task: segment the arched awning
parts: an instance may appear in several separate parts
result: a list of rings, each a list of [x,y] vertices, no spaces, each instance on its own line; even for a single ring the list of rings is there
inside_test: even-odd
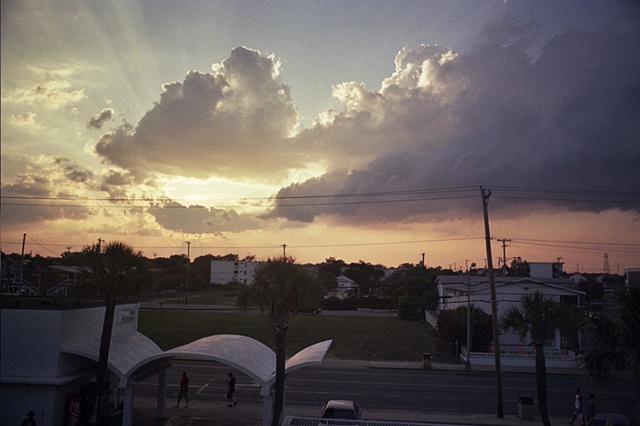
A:
[[[257,382],[261,387],[274,385],[275,377],[276,354],[271,348],[252,338],[240,335],[227,334],[208,336],[179,347],[163,351],[150,339],[141,333],[130,335],[112,337],[109,358],[109,368],[119,378],[119,387],[126,387],[131,380],[139,378],[143,371],[151,371],[161,365],[168,365],[171,359],[182,357],[205,359],[219,362],[237,369]],[[286,362],[285,371],[288,373],[303,367],[321,363],[333,340],[327,340],[308,347],[297,353]],[[100,342],[96,339],[62,347],[62,352],[81,356],[97,361],[99,356]]]
[[[109,369],[118,377],[120,383],[119,386],[124,387],[130,377],[133,370],[139,364],[151,359],[164,352],[151,339],[141,333],[137,332],[135,334],[125,335],[116,335],[112,336],[110,347],[108,365]],[[93,339],[69,343],[61,347],[61,352],[82,356],[97,362],[99,357],[100,345],[100,339]]]
[[[170,361],[177,357],[186,357],[213,360],[233,367],[250,377],[260,386],[263,399],[263,424],[268,424],[271,414],[271,389],[275,382],[276,355],[269,347],[258,341],[246,336],[228,334],[209,336],[179,347],[163,352],[151,339],[137,332],[132,335],[112,337],[109,358],[109,369],[119,377],[119,387],[125,389],[126,400],[122,424],[129,426],[133,421],[133,398],[132,385],[138,380],[156,372],[164,370],[170,365]],[[296,354],[287,361],[285,367],[286,373],[311,365],[321,363],[333,340],[327,340],[308,347]],[[97,361],[99,356],[100,340],[90,340],[63,346],[62,352],[78,355]],[[162,389],[158,408],[161,414],[164,409],[164,389]]]

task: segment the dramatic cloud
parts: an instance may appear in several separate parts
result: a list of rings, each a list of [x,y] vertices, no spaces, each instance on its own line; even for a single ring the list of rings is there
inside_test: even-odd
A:
[[[218,235],[227,232],[235,233],[250,230],[263,228],[264,223],[251,215],[241,214],[232,209],[225,209],[207,208],[203,206],[194,205],[187,207],[174,202],[171,202],[161,208],[156,208],[150,209],[150,214],[152,214],[163,228],[170,230],[196,234],[200,234],[204,233]]]
[[[135,128],[123,127],[102,136],[95,149],[106,161],[136,174],[159,173],[202,178],[221,176],[240,179],[274,179],[278,181],[286,177],[291,169],[305,167],[305,157],[288,139],[296,125],[297,113],[288,88],[279,79],[279,64],[273,56],[266,56],[257,51],[241,47],[233,50],[227,60],[213,66],[213,73],[189,72],[184,81],[166,84],[159,101],[140,121]]]
[[[299,135],[298,140],[315,148],[315,154],[323,152],[328,171],[324,176],[283,188],[278,195],[281,199],[273,215],[309,222],[319,215],[329,215],[340,221],[363,224],[384,221],[404,221],[427,215],[434,219],[454,218],[479,213],[478,186],[572,189],[588,189],[594,192],[577,200],[602,202],[569,203],[566,194],[544,203],[557,208],[597,211],[613,208],[638,210],[637,188],[640,176],[640,52],[636,46],[640,36],[636,27],[621,33],[572,30],[550,40],[536,59],[528,54],[529,42],[537,26],[514,27],[509,20],[503,20],[467,53],[457,53],[440,46],[419,46],[403,48],[396,58],[396,72],[384,81],[379,92],[368,92],[362,84],[346,83],[335,87],[334,94],[342,102],[342,111],[325,111],[314,128]],[[365,199],[346,195],[396,192],[459,187],[473,188],[475,199],[442,200],[434,194],[407,194],[404,199],[439,199],[435,202],[388,203],[390,196]],[[525,213],[533,208],[531,203],[503,198],[493,208]],[[310,200],[301,207],[289,207],[293,197],[332,194],[342,198]],[[630,198],[619,191],[634,192]]]
[[[13,159],[3,159],[3,163],[16,161],[22,163],[24,172],[18,174],[12,183],[2,186],[3,201],[1,205],[3,224],[25,224],[62,219],[82,220],[87,218],[92,214],[90,208],[80,206],[76,203],[64,201],[65,198],[72,197],[82,194],[91,186],[92,173],[79,167],[68,160],[60,157],[40,157],[33,159],[22,158]],[[63,199],[58,202],[54,199]]]
[[[94,117],[91,117],[90,122],[89,120],[88,126],[97,129],[101,129],[105,122],[110,120],[113,116],[114,111],[110,108],[104,108],[98,116]]]

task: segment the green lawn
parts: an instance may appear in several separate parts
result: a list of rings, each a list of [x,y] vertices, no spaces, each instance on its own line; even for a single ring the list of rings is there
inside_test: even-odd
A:
[[[439,340],[430,326],[423,321],[403,321],[394,317],[345,317],[307,314],[291,315],[290,326],[287,336],[287,352],[289,356],[312,344],[329,339],[334,339],[327,356],[340,359],[421,361],[423,352],[438,353]],[[211,335],[222,334],[235,334],[246,335],[273,347],[266,316],[261,314],[223,313],[200,311],[141,310],[139,316],[139,331],[149,337],[165,350]]]
[[[205,290],[193,290],[188,293],[187,297],[189,304],[207,304],[214,305],[219,304],[230,305],[234,305],[235,303],[238,288],[226,286],[224,287],[215,287]],[[168,303],[184,303],[185,299],[185,292],[177,292],[161,296],[156,296],[149,298],[144,298],[141,300],[150,300]]]

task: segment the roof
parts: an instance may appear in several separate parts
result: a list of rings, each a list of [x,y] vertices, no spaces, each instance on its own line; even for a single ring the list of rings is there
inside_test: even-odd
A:
[[[494,281],[496,286],[496,290],[515,284],[531,283],[565,292],[573,293],[577,295],[582,295],[585,293],[577,289],[579,287],[569,279],[565,278],[541,278],[519,277],[511,277],[495,276]],[[440,284],[445,288],[458,289],[466,291],[469,285],[471,288],[471,293],[485,291],[488,287],[490,279],[486,276],[443,275],[436,277],[436,283]]]
[[[121,385],[125,383],[134,371],[136,366],[155,356],[163,353],[161,349],[150,339],[146,336],[138,332],[134,334],[126,335],[114,335],[111,341],[108,364],[111,371],[119,377]],[[61,346],[61,352],[82,356],[97,362],[99,357],[100,339],[94,339],[92,340],[75,341]]]
[[[109,367],[120,379],[120,387],[124,387],[131,378],[151,365],[161,364],[177,357],[185,357],[214,360],[237,369],[253,379],[261,386],[272,385],[275,381],[276,353],[261,342],[246,336],[226,334],[205,337],[185,345],[164,352],[150,339],[139,332],[134,335],[112,337],[109,360]],[[303,367],[321,363],[333,340],[327,340],[308,347],[297,353],[287,361],[285,368],[287,373]],[[98,339],[87,342],[80,342],[62,347],[62,352],[78,355],[98,361],[100,343]]]

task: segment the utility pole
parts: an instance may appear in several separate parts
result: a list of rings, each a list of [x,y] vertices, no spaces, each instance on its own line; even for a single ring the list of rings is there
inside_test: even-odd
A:
[[[503,398],[501,374],[499,331],[497,313],[497,304],[495,288],[495,280],[493,268],[491,248],[491,239],[488,214],[488,202],[491,194],[490,190],[486,190],[480,186],[482,201],[484,221],[486,249],[487,254],[488,268],[492,318],[494,355],[496,376],[497,412],[497,418],[504,418]]]
[[[604,260],[603,273],[608,274],[610,274],[610,267],[608,253],[605,253],[604,256]]]
[[[25,234],[24,232],[23,237],[20,266],[20,284],[19,291],[21,294],[22,290],[23,283],[24,269],[23,271],[24,263],[24,255],[26,240],[26,232]]]
[[[287,245],[285,244],[280,245],[283,247],[283,259],[286,259],[286,249]]]
[[[191,242],[190,241],[186,241],[187,247],[187,264],[186,268],[185,289],[185,305],[188,304],[188,288],[189,282],[190,252],[190,246]]]
[[[506,253],[507,242],[511,242],[511,239],[497,239],[497,241],[502,243],[503,255],[502,262],[503,260],[503,266],[506,266],[506,260],[507,262]]]

